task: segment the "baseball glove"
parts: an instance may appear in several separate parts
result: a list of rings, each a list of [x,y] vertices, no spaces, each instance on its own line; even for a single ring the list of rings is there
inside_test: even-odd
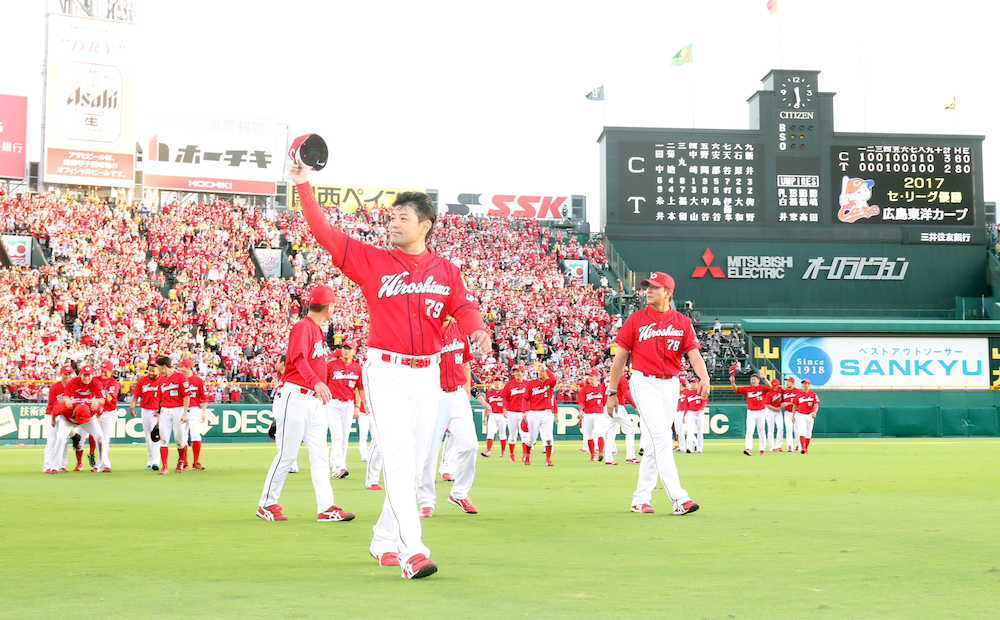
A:
[[[151,429],[150,436],[151,441],[157,442],[160,441],[160,432],[158,424]]]
[[[522,417],[522,419],[520,425],[520,430],[523,432],[528,432],[529,430],[527,421],[526,417]]]
[[[272,421],[267,433],[269,438],[272,440],[275,440],[276,434],[276,421]]]

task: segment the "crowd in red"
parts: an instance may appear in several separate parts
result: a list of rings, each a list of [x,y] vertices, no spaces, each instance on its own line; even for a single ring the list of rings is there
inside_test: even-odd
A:
[[[271,381],[291,324],[301,315],[304,292],[318,282],[332,285],[337,293],[336,312],[328,330],[328,342],[334,346],[347,339],[365,339],[367,318],[361,292],[334,267],[327,252],[319,250],[300,213],[267,211],[220,201],[166,206],[156,213],[132,206],[47,194],[28,198],[0,197],[0,230],[33,235],[51,250],[50,265],[37,269],[13,267],[0,272],[0,338],[13,345],[0,352],[0,377],[13,380],[13,391],[31,397],[36,381],[52,378],[61,363],[110,359],[125,381],[141,373],[150,357],[162,352],[194,357],[199,373],[218,386],[234,381]],[[495,350],[483,353],[473,367],[481,382],[506,379],[512,366],[545,359],[565,384],[580,382],[592,367],[610,365],[608,343],[621,318],[607,315],[601,290],[588,286],[568,286],[557,262],[562,258],[587,258],[604,268],[607,262],[601,245],[584,245],[529,220],[507,220],[441,215],[432,235],[431,246],[461,267],[469,289],[478,294],[495,342]],[[377,208],[349,213],[329,212],[354,237],[373,243],[384,243],[389,210]],[[292,278],[256,278],[249,247],[288,247]]]

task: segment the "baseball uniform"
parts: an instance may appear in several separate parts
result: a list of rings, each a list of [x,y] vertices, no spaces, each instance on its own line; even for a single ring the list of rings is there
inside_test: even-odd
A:
[[[476,298],[468,293],[458,267],[433,251],[426,249],[419,254],[407,254],[397,248],[384,249],[355,240],[330,224],[316,202],[312,186],[307,182],[296,185],[307,221],[318,242],[330,253],[334,265],[359,286],[366,300],[370,319],[367,356],[362,370],[367,405],[384,460],[385,499],[381,515],[373,529],[369,552],[376,557],[397,552],[404,578],[411,556],[431,557],[429,549],[424,545],[416,498],[420,467],[430,450],[440,402],[440,357],[445,317],[452,316],[466,336],[485,329]]]
[[[501,391],[505,404],[506,418],[508,430],[508,445],[510,449],[510,461],[514,462],[515,444],[520,433],[520,429],[527,405],[527,382],[511,378],[504,386]],[[522,458],[526,455],[526,451],[522,452]]]
[[[62,444],[56,444],[58,434],[57,427],[57,416],[61,416],[65,407],[61,401],[70,379],[67,375],[65,381],[61,379],[50,386],[46,411],[45,425],[46,441],[43,459],[43,472],[57,472],[65,469],[66,461],[66,449],[67,445],[64,439]]]
[[[189,409],[187,391],[188,384],[186,376],[179,371],[175,371],[171,374],[164,377],[160,387],[160,410],[158,421],[160,436],[159,444],[161,464],[161,475],[169,472],[168,460],[170,438],[173,433],[178,454],[177,471],[181,471],[184,451],[183,426]]]
[[[815,416],[821,401],[818,395],[807,387],[806,389],[798,390],[795,399],[796,412],[795,417],[796,429],[800,444],[802,454],[806,454],[810,446],[812,433],[815,421]]]
[[[595,426],[600,416],[604,415],[604,408],[606,400],[606,387],[600,383],[596,386],[589,383],[583,383],[577,391],[577,406],[582,415],[581,430],[591,457],[591,461],[595,460],[597,451],[603,452],[603,438],[595,439]]]
[[[554,373],[545,367],[545,378],[540,377],[527,382],[527,407],[526,414],[528,429],[527,436],[523,438],[525,454],[524,461],[525,465],[530,465],[531,452],[537,435],[544,441],[547,464],[551,464],[552,441],[552,425],[548,422],[551,415],[551,404],[552,394],[557,382]]]
[[[185,467],[187,466],[186,453],[186,446],[190,445],[193,452],[192,456],[195,469],[203,469],[200,462],[200,454],[202,446],[202,431],[206,413],[204,405],[207,401],[203,378],[193,373],[187,377],[187,384],[186,392],[189,398],[187,421],[183,426],[183,438]]]
[[[681,485],[673,454],[670,426],[674,419],[680,388],[677,376],[681,371],[681,358],[686,352],[698,350],[699,345],[689,318],[672,309],[662,312],[648,306],[633,313],[626,319],[615,338],[616,343],[631,354],[632,375],[629,383],[631,392],[638,409],[643,430],[644,456],[640,463],[637,485],[632,497],[632,506],[650,504],[657,478],[661,479],[676,512],[683,510],[683,505],[691,500],[688,493]]]
[[[766,395],[765,403],[766,407],[765,415],[766,429],[768,440],[768,446],[771,451],[781,451],[783,439],[784,431],[783,417],[781,411],[781,406],[783,398],[783,392],[780,385],[772,385]]]
[[[688,398],[691,390],[684,388],[679,391],[678,403],[674,418],[673,426],[676,442],[675,451],[686,450],[686,418]]]
[[[99,414],[99,422],[102,428],[103,444],[101,450],[101,460],[97,467],[103,471],[111,471],[111,465],[109,451],[111,440],[115,433],[118,418],[117,405],[117,399],[120,392],[120,383],[109,373],[101,378],[105,400],[103,411]]]
[[[697,389],[688,389],[687,392],[684,417],[684,430],[686,441],[682,449],[689,453],[695,452],[702,453],[704,446],[704,413],[706,409],[706,402]]]
[[[796,452],[800,451],[800,443],[795,421],[796,400],[799,390],[792,385],[786,384],[782,391],[782,410],[785,432],[785,443],[789,451]]]
[[[162,379],[158,376],[151,378],[147,375],[142,375],[133,387],[133,397],[138,399],[143,430],[145,440],[147,460],[147,467],[158,466],[158,444],[152,440],[150,434],[156,422],[156,415],[160,405],[159,387]]]
[[[767,448],[766,444],[765,423],[765,398],[768,388],[762,385],[736,387],[735,392],[744,395],[746,399],[747,409],[745,439],[745,451],[751,453],[753,449],[753,438],[755,429],[757,434],[760,453],[764,454]]]
[[[58,411],[62,414],[57,417],[55,446],[64,445],[74,427],[78,430],[82,438],[86,432],[96,440],[99,449],[103,438],[103,434],[99,421],[96,416],[103,408],[103,402],[99,411],[91,407],[94,399],[104,400],[103,387],[99,377],[91,377],[90,382],[86,382],[78,375],[70,380],[65,389],[63,396],[63,407]]]
[[[631,404],[635,409],[636,405],[629,389],[627,377],[623,374],[616,389],[619,403],[611,417],[605,414],[598,418],[602,423],[601,435],[604,441],[605,451],[605,464],[616,464],[615,456],[616,450],[616,438],[619,427],[625,435],[626,462],[630,463],[636,461],[635,444],[635,429],[631,419],[626,410],[625,404]]]
[[[324,407],[331,440],[329,459],[329,467],[332,475],[342,478],[342,473],[347,471],[347,452],[349,435],[354,417],[357,384],[361,376],[361,366],[352,360],[349,364],[337,355],[329,362],[327,385],[330,389],[333,398]]]
[[[487,422],[486,440],[487,444],[487,455],[491,452],[495,437],[499,434],[499,438],[501,442],[501,457],[506,453],[506,449],[508,433],[508,429],[504,415],[504,398],[500,389],[489,388],[486,393],[486,401],[489,407]]]

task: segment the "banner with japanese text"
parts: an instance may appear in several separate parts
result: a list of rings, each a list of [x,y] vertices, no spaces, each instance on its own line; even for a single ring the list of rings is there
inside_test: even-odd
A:
[[[564,265],[564,272],[569,275],[571,285],[587,285],[589,282],[589,260],[568,259],[563,261]]]
[[[375,208],[389,208],[399,193],[412,191],[428,193],[428,190],[421,188],[401,188],[366,186],[329,185],[313,185],[314,196],[321,207],[333,208],[346,213],[353,213],[362,208],[369,210]],[[301,209],[301,201],[296,188],[293,184],[289,184],[289,207],[296,210]],[[439,213],[444,212],[439,209]]]
[[[48,43],[46,68],[43,176],[43,182],[118,187],[133,187],[135,173],[136,119],[134,26],[128,23],[52,14],[48,18]]]
[[[9,259],[13,265],[26,267],[30,266],[31,258],[31,250],[33,237],[29,236],[15,235],[3,235],[2,240],[4,248]]]
[[[22,96],[0,95],[0,178],[23,178],[25,174],[25,151],[27,116],[27,98]]]

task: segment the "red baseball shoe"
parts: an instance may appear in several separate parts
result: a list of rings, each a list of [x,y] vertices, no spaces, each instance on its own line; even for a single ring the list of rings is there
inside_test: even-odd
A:
[[[442,473],[441,476],[442,479],[449,482],[454,482],[454,478],[452,474],[448,473]]]
[[[749,450],[744,450],[743,453],[747,456],[752,456],[752,452]]]
[[[287,517],[282,514],[282,507],[277,504],[273,504],[265,507],[258,506],[256,512],[256,516],[267,521],[288,521]],[[170,473],[167,469],[162,473]]]
[[[98,473],[99,471],[97,467],[92,467],[90,471],[93,473]]]
[[[57,473],[64,473],[67,471],[65,467],[60,467]]]
[[[626,463],[631,464],[640,464],[640,460],[635,458],[631,459],[628,459],[627,458]]]
[[[547,459],[546,462],[546,466],[548,467],[552,467],[554,466],[552,461],[550,460],[552,459]]]
[[[159,472],[158,476],[159,475],[166,475],[170,474],[170,472],[169,468],[165,467]]]
[[[178,463],[174,471],[174,473],[182,473],[183,471],[182,465],[179,463]]]
[[[606,460],[605,465],[612,466],[617,466],[619,463],[616,461],[607,461]]]
[[[203,467],[200,462],[195,462],[192,467],[195,470],[205,470],[205,469],[204,465]]]
[[[433,517],[434,511],[434,507],[430,506],[421,508],[420,514],[420,518],[429,518]]]
[[[464,512],[467,514],[479,514],[476,508],[468,498],[457,499],[449,495],[448,500],[451,503],[459,507]]]
[[[378,555],[374,556],[380,566],[398,566],[400,565],[398,553],[392,552],[386,552]]]
[[[376,483],[371,485],[366,486],[366,489],[369,490],[375,491],[379,490],[383,490],[383,487]]]
[[[760,455],[764,455],[765,453],[765,451],[764,450],[760,450]]]
[[[629,510],[634,513],[652,514],[656,512],[655,511],[650,504],[643,504],[639,505],[632,505]]]
[[[74,468],[73,471],[76,472],[82,471],[82,463],[78,463]]]
[[[111,473],[112,471],[110,467],[105,467],[100,471],[103,473]]]
[[[333,473],[332,472],[331,477],[335,479],[342,479],[348,477],[349,473],[345,468]]]
[[[324,522],[349,521],[355,518],[354,514],[346,512],[338,506],[333,505],[326,510],[318,514],[317,522]]]
[[[486,452],[481,452],[481,456],[488,458],[491,456],[491,451],[484,451]]]
[[[674,508],[673,513],[675,515],[683,515],[692,513],[698,510],[700,507],[698,504],[688,499],[679,506]]]
[[[438,566],[423,554],[415,554],[408,559],[401,569],[402,578],[407,579],[417,579],[427,577],[437,572]]]

